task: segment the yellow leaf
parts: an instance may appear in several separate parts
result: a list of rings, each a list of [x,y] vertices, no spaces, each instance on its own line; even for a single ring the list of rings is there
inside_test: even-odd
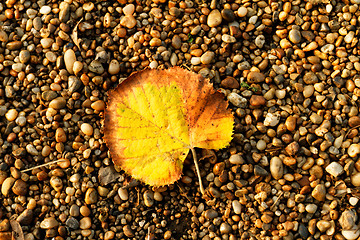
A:
[[[132,75],[128,78],[109,94],[109,102],[105,114],[104,138],[109,148],[114,164],[118,165],[127,173],[133,177],[153,186],[159,186],[171,184],[181,177],[183,163],[190,149],[197,147],[208,149],[220,149],[226,147],[231,142],[234,121],[231,112],[227,107],[228,103],[220,92],[216,92],[208,80],[196,74],[177,67],[167,70],[143,70]]]

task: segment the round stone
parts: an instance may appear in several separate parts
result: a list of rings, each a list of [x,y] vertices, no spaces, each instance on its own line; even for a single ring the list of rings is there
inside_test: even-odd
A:
[[[86,135],[91,136],[93,133],[93,127],[88,123],[83,123],[81,126],[81,131]]]
[[[207,18],[207,25],[210,27],[215,27],[221,24],[222,20],[222,16],[219,10],[215,9],[211,11]]]

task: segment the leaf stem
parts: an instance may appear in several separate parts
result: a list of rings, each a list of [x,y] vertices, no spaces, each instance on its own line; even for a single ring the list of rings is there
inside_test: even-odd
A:
[[[193,156],[193,158],[195,165],[196,170],[198,177],[200,189],[200,191],[204,196],[205,192],[204,188],[203,186],[201,177],[198,163],[197,159],[197,155],[195,150],[194,148],[190,148]]]

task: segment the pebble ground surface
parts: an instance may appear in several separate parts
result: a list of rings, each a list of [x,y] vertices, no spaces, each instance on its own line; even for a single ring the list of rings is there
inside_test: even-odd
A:
[[[67,239],[201,239],[205,240],[266,239],[321,239],[351,240],[359,238],[360,154],[359,131],[360,61],[359,25],[360,17],[359,0],[258,1],[242,0],[181,1],[149,0],[86,1],[82,0],[2,0],[0,7],[0,240],[21,239]],[[156,189],[132,180],[113,165],[103,139],[103,113],[107,100],[107,92],[132,73],[147,67],[165,69],[172,66],[180,66],[209,78],[216,88],[224,93],[235,116],[234,138],[229,147],[220,151],[198,149],[202,177],[207,193],[201,196],[193,162],[190,156],[185,162],[182,179],[172,185]]]

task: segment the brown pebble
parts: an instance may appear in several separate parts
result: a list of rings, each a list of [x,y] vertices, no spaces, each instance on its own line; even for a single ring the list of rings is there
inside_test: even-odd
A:
[[[263,73],[257,72],[250,72],[247,76],[247,81],[248,79],[249,83],[260,83],[264,81],[265,79],[265,75]]]
[[[56,142],[66,142],[67,139],[66,134],[63,128],[58,128],[56,129],[55,138]]]
[[[258,106],[265,105],[266,103],[266,99],[262,96],[256,95],[252,95],[250,99],[250,105],[253,106]]]
[[[27,194],[28,189],[27,188],[27,183],[20,179],[19,179],[17,180],[16,180],[12,188],[12,191],[17,195],[23,196]]]
[[[353,116],[349,119],[348,123],[350,127],[355,127],[360,126],[360,117],[358,116]]]
[[[221,81],[221,86],[225,88],[236,89],[238,89],[240,86],[239,82],[234,78],[232,77],[229,77],[225,78],[225,79]]]

